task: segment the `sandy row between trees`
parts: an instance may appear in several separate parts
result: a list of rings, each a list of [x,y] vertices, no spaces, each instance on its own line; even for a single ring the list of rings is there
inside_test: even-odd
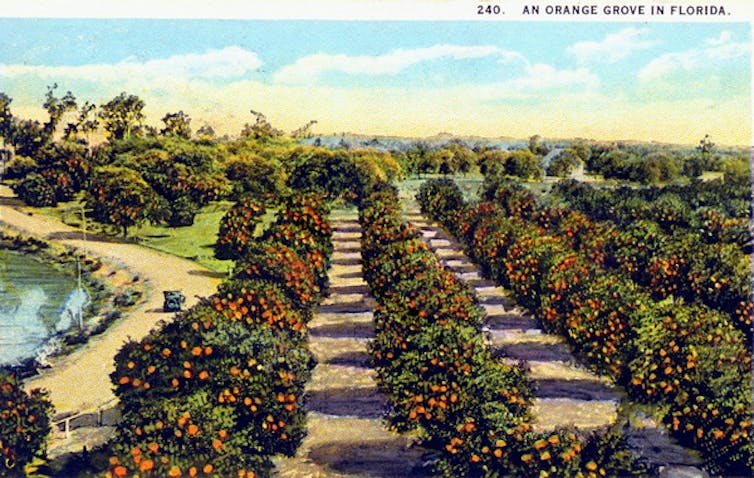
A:
[[[61,413],[90,411],[114,399],[109,375],[114,369],[113,356],[129,338],[142,339],[161,319],[170,319],[172,314],[162,312],[163,290],[181,290],[187,298],[186,308],[197,302],[197,296],[207,296],[213,293],[221,280],[216,274],[192,262],[136,245],[110,238],[87,235],[84,241],[80,229],[68,226],[52,218],[36,214],[30,215],[19,210],[21,203],[13,198],[13,193],[6,187],[0,187],[0,223],[39,238],[73,247],[129,270],[134,276],[138,276],[146,290],[146,299],[137,305],[126,315],[111,325],[106,332],[90,339],[87,345],[67,356],[55,360],[53,367],[26,381],[27,389],[42,388],[48,390],[57,415]]]

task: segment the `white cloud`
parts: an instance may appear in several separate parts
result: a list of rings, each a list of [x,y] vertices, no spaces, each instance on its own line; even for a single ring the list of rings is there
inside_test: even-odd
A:
[[[529,91],[536,93],[544,89],[563,88],[567,88],[575,85],[579,85],[590,88],[596,87],[599,83],[598,77],[585,68],[580,68],[573,70],[558,70],[549,65],[543,64],[535,64],[527,68],[526,76],[514,79],[508,82],[508,86],[518,91]]]
[[[301,58],[294,63],[281,68],[275,75],[274,79],[279,82],[292,84],[309,83],[324,73],[332,71],[354,75],[387,75],[396,74],[411,66],[422,62],[445,58],[450,58],[454,60],[488,57],[498,54],[500,62],[507,63],[517,59],[525,61],[519,53],[500,49],[494,46],[477,46],[435,45],[430,47],[413,49],[398,49],[386,54],[373,56],[353,56],[342,54],[335,55],[322,53],[308,56]]]
[[[721,62],[748,57],[751,51],[751,44],[746,42],[734,42],[732,36],[729,31],[723,31],[719,37],[706,40],[704,48],[694,48],[681,52],[675,52],[664,54],[654,59],[640,70],[638,76],[640,81],[647,82],[669,79],[676,73],[688,73],[713,67]]]
[[[656,43],[642,38],[646,33],[647,29],[640,29],[632,27],[627,27],[615,33],[607,35],[603,40],[598,42],[592,41],[579,42],[567,48],[567,52],[575,56],[580,64],[598,62],[612,64],[617,62],[631,55],[632,53],[652,47]]]
[[[468,85],[462,85],[449,90],[456,96],[462,96],[464,90],[474,91],[476,100],[484,102],[506,100],[522,100],[526,99],[539,101],[546,97],[552,97],[564,94],[576,94],[583,95],[593,91],[600,85],[600,79],[586,68],[559,70],[550,65],[538,63],[526,67],[523,75],[509,80],[495,83]]]
[[[721,45],[729,42],[732,38],[732,33],[728,30],[723,30],[718,38],[714,38],[706,39],[704,44],[716,46],[717,45]]]
[[[166,58],[140,62],[129,59],[113,64],[89,64],[77,66],[54,66],[0,65],[0,77],[14,77],[24,75],[35,75],[39,77],[56,79],[60,78],[107,82],[122,80],[126,77],[148,79],[169,77],[198,78],[236,78],[241,77],[259,68],[263,63],[255,53],[236,46],[232,46],[221,49],[209,50],[205,53],[177,55]]]

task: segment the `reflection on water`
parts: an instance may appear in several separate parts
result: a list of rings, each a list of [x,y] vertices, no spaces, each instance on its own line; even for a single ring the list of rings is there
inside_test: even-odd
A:
[[[26,359],[34,357],[42,360],[55,350],[54,335],[75,326],[80,326],[83,319],[82,312],[89,302],[89,297],[85,290],[78,288],[75,278],[52,268],[30,256],[12,251],[0,250],[0,365],[15,365]]]

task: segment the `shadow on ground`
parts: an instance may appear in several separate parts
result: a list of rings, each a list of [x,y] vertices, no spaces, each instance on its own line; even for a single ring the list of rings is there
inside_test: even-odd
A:
[[[309,336],[314,337],[344,338],[367,339],[374,337],[374,325],[370,322],[355,322],[353,323],[337,323],[318,326],[309,329]]]
[[[208,277],[212,278],[223,279],[228,277],[227,273],[218,272],[205,270],[192,270],[187,273],[190,275]]]
[[[351,302],[339,302],[331,304],[321,305],[318,310],[318,313],[332,313],[355,314],[359,314],[368,313],[372,311],[371,305],[362,299],[361,301]],[[332,297],[335,294],[331,294]]]
[[[382,418],[386,403],[384,397],[374,388],[362,387],[358,388],[332,388],[324,390],[307,391],[306,406],[307,410],[333,416],[352,417],[366,419],[377,419]]]
[[[368,441],[351,443],[332,442],[313,447],[309,456],[313,461],[338,473],[352,475],[378,478],[419,477],[432,476],[425,470],[421,469],[421,450],[407,448],[405,439],[397,438],[393,440]]]
[[[345,352],[337,355],[323,362],[333,365],[348,366],[365,368],[369,368],[369,355],[364,351]]]
[[[535,384],[538,390],[537,396],[541,398],[567,398],[579,400],[610,400],[615,399],[615,390],[603,383],[593,380],[584,380],[574,379],[570,380],[552,379],[536,379]]]

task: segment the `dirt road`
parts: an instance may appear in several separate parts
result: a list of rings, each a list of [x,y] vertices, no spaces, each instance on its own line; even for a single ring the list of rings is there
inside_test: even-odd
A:
[[[48,390],[57,414],[92,410],[114,399],[109,376],[114,367],[113,356],[129,338],[140,339],[162,319],[170,319],[173,315],[162,312],[163,290],[181,289],[187,298],[187,308],[194,304],[197,296],[206,296],[212,294],[221,280],[215,274],[192,262],[168,255],[133,244],[118,241],[110,238],[87,235],[85,241],[81,230],[66,225],[50,217],[22,212],[21,203],[13,198],[13,194],[7,187],[0,187],[0,223],[36,237],[74,247],[129,270],[133,274],[138,276],[147,289],[146,300],[130,311],[127,317],[117,320],[104,334],[92,338],[85,347],[57,361],[53,367],[26,382],[27,388],[42,388]]]

